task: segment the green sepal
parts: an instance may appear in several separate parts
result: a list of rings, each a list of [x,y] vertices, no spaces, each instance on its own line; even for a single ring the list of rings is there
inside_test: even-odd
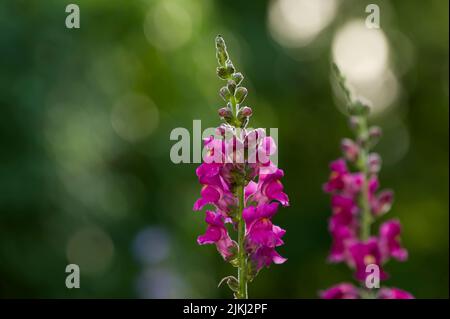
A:
[[[242,103],[244,101],[248,94],[248,90],[244,87],[241,87],[237,88],[234,94],[235,97],[238,104]]]
[[[227,79],[229,75],[226,68],[224,67],[217,67],[216,70],[216,72],[219,77],[220,78],[224,80],[226,80]]]
[[[227,61],[225,66],[227,70],[228,75],[230,75],[230,76],[235,72],[235,68],[231,61]]]
[[[222,87],[219,91],[219,95],[223,98],[224,101],[228,102],[232,95],[228,88],[226,86]]]
[[[238,293],[239,289],[239,283],[237,279],[233,276],[230,275],[225,277],[219,282],[218,287],[220,287],[225,281],[228,286],[234,293]]]
[[[254,278],[258,275],[259,271],[258,269],[257,271],[256,265],[253,261],[249,260],[247,263],[247,276],[248,282],[252,282]]]
[[[243,73],[238,72],[237,73],[233,73],[231,77],[235,82],[238,87],[243,80],[244,78],[245,77],[241,74]]]
[[[234,95],[235,94],[236,86],[237,88],[236,83],[236,82],[232,80],[228,80],[227,85],[227,87],[230,93]]]

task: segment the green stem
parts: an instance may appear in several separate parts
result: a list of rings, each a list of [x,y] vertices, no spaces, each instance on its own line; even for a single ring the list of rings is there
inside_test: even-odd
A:
[[[363,183],[360,198],[361,215],[360,216],[360,232],[359,236],[361,241],[366,241],[369,239],[371,232],[371,225],[373,221],[371,213],[370,205],[369,200],[369,185],[368,162],[368,158],[369,150],[367,144],[368,133],[367,124],[367,119],[364,117],[360,117],[360,128],[358,134],[358,136],[361,141],[360,153],[358,159],[357,165],[359,169],[363,175]],[[373,293],[362,284],[361,299],[373,299],[374,297]]]
[[[242,299],[248,299],[247,286],[247,272],[246,274],[247,266],[247,259],[245,251],[244,243],[245,235],[245,223],[243,219],[242,212],[245,207],[244,192],[244,186],[238,186],[237,193],[239,200],[239,207],[238,236],[239,254],[238,259],[239,257],[238,277],[239,285],[239,292],[238,297]]]
[[[367,140],[368,131],[367,126],[367,121],[365,117],[361,117],[361,124],[359,134],[360,139],[363,140],[358,161],[358,169],[362,172],[363,176],[363,182],[361,194],[360,198],[361,212],[361,218],[360,239],[365,242],[370,236],[372,219],[369,202],[369,185],[368,181],[369,177],[368,170],[368,153],[369,153],[366,140]]]

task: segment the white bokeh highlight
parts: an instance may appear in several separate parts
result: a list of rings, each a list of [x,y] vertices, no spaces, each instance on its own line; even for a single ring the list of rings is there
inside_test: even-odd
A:
[[[338,66],[345,77],[354,98],[360,98],[369,101],[372,108],[372,115],[380,114],[395,102],[400,92],[400,87],[396,76],[393,72],[390,66],[390,46],[386,35],[382,29],[371,29],[366,26],[364,20],[356,19],[347,22],[336,32],[332,44],[332,54],[333,60]]]
[[[311,43],[319,34],[334,19],[338,5],[337,0],[274,0],[270,3],[268,15],[268,22],[269,30],[273,38],[281,45],[288,48],[294,48],[303,47]]]

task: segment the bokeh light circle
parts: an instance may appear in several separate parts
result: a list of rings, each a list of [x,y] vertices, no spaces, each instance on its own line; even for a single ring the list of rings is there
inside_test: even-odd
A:
[[[315,39],[318,34],[332,21],[336,14],[337,4],[337,0],[273,0],[270,4],[268,14],[268,23],[270,32],[274,39],[280,44],[285,47],[292,48],[305,46]]]

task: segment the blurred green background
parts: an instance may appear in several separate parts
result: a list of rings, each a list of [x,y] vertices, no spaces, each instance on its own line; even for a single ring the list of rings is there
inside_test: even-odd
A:
[[[169,159],[171,129],[178,127],[192,128],[192,119],[201,119],[203,128],[219,124],[216,113],[222,102],[217,93],[222,83],[215,75],[214,35],[222,34],[228,43],[229,51],[250,92],[247,102],[253,108],[252,127],[279,127],[279,166],[285,170],[284,184],[292,205],[280,211],[274,222],[288,230],[280,252],[289,262],[263,271],[249,289],[250,297],[289,298],[316,298],[318,291],[338,282],[352,280],[347,266],[326,263],[330,240],[326,225],[330,212],[328,196],[322,193],[321,184],[328,178],[328,162],[339,156],[339,140],[350,134],[330,84],[330,60],[336,60],[358,94],[374,102],[372,122],[383,127],[385,135],[377,148],[384,160],[380,184],[395,189],[396,199],[389,217],[399,217],[403,224],[403,241],[411,256],[406,263],[391,262],[385,267],[392,277],[384,284],[410,290],[417,298],[448,298],[449,181],[448,168],[448,1],[345,1],[331,0],[209,1],[191,0],[75,1],[81,8],[81,29],[65,28],[65,6],[73,1],[4,0],[0,2],[0,140],[0,297],[125,297],[130,298],[231,297],[226,287],[217,288],[218,281],[235,270],[223,262],[213,246],[197,246],[195,237],[205,231],[204,214],[191,210],[200,190],[194,171],[197,164],[174,165]],[[81,266],[81,289],[65,288],[65,267],[70,262]],[[368,3],[379,4],[381,29],[368,29],[364,24]]]

